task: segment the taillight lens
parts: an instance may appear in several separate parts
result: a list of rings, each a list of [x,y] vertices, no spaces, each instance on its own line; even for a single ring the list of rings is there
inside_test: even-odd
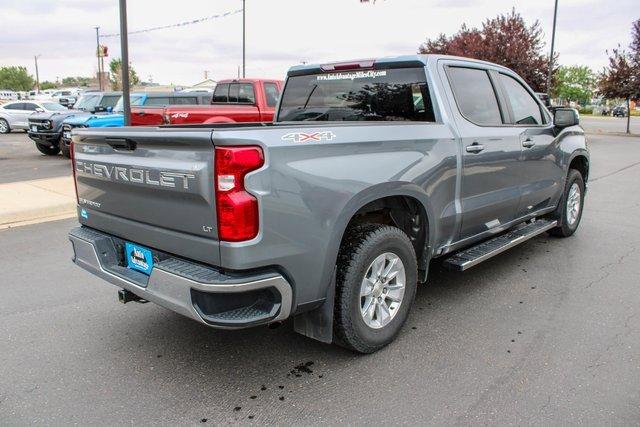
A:
[[[70,152],[70,158],[72,170],[75,192],[78,205],[79,203],[79,199],[77,187],[76,174],[75,153],[75,149],[73,139],[71,139],[69,148]]]
[[[235,146],[231,147],[215,147],[216,206],[218,225],[218,236],[220,240],[234,242],[249,240],[257,236],[259,229],[259,221],[258,202],[256,198],[245,190],[244,181],[246,174],[261,167],[264,163],[264,156],[261,148],[256,146]]]

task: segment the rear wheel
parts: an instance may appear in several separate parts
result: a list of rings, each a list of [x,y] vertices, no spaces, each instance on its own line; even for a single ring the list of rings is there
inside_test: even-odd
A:
[[[409,310],[415,297],[417,281],[417,263],[414,248],[408,236],[398,228],[384,225],[368,224],[354,227],[347,232],[340,251],[337,270],[334,324],[334,337],[337,344],[362,353],[373,353],[393,341],[408,317]]]
[[[579,171],[571,169],[568,175],[564,193],[557,211],[555,215],[561,225],[550,230],[550,234],[560,237],[569,237],[576,231],[580,223],[583,209],[585,186],[583,178]]]
[[[0,134],[5,134],[10,132],[10,127],[6,119],[4,119],[0,118]]]
[[[56,155],[60,152],[60,148],[57,146],[50,146],[39,143],[35,143],[37,150],[46,155],[50,155],[51,156]]]

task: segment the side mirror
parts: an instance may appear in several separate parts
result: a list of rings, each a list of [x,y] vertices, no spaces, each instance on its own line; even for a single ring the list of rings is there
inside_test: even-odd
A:
[[[109,113],[113,112],[113,107],[109,106],[110,107],[107,107],[106,111]]]
[[[577,125],[579,124],[579,114],[577,110],[573,108],[556,108],[554,114],[554,125],[558,128],[564,128]]]

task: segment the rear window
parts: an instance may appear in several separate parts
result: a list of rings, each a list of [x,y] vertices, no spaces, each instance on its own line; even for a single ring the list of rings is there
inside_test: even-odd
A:
[[[290,77],[283,92],[278,121],[416,121],[435,122],[435,117],[423,68],[407,68],[403,69],[375,70],[331,73]]]

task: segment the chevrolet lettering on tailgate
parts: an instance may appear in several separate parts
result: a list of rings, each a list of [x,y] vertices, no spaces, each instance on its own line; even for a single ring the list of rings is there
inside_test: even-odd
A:
[[[190,181],[196,178],[194,174],[186,172],[178,172],[151,170],[139,168],[133,168],[121,166],[108,165],[83,161],[76,161],[75,165],[77,173],[91,175],[104,178],[115,181],[138,183],[153,186],[161,186],[165,187],[189,189]]]

